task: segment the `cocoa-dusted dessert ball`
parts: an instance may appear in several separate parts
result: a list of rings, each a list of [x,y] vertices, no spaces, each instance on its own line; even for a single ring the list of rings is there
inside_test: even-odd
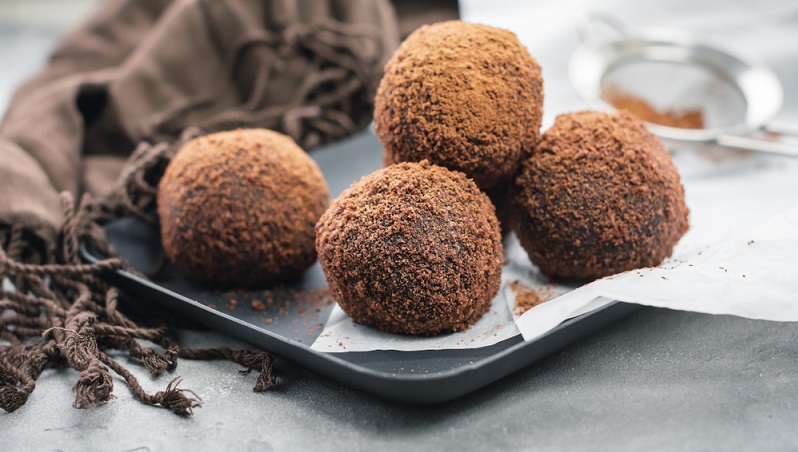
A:
[[[544,133],[540,143],[523,165],[512,191],[514,229],[531,259],[544,273],[559,279],[590,280],[641,267],[655,266],[672,253],[673,248],[688,228],[688,213],[679,174],[663,144],[648,131],[642,122],[625,113],[612,114],[587,111],[558,116],[553,127]]]
[[[315,224],[329,203],[329,193],[325,180],[315,163],[290,137],[265,129],[250,129],[215,133],[190,141],[180,149],[167,168],[158,188],[158,213],[160,218],[162,243],[167,256],[185,273],[207,282],[240,287],[267,286],[278,280],[299,275],[315,261]]]
[[[488,26],[457,21],[449,21],[419,28],[406,39],[387,64],[375,101],[375,131],[384,145],[386,163],[428,160],[435,164],[463,172],[474,180],[485,191],[508,180],[515,174],[524,151],[529,151],[538,141],[542,115],[543,91],[540,67],[512,32]]]
[[[331,291],[343,309],[355,322],[372,325],[389,332],[421,335],[430,335],[465,330],[487,311],[499,288],[502,263],[502,247],[498,224],[491,201],[463,174],[423,161],[419,163],[402,163],[384,168],[363,178],[341,194],[322,216],[317,226],[316,248]]]

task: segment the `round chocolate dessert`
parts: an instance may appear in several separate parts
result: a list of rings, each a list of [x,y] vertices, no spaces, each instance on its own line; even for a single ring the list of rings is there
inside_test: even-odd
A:
[[[672,252],[674,246],[688,229],[688,213],[679,174],[663,144],[648,131],[643,123],[626,113],[612,114],[588,111],[557,116],[554,126],[544,133],[538,146],[524,163],[511,193],[514,229],[533,262],[547,275],[563,279],[590,280],[637,268],[657,265]]]
[[[328,205],[329,193],[324,178],[313,160],[287,136],[265,129],[250,129],[216,133],[192,140],[182,147],[168,166],[158,188],[158,213],[160,218],[162,243],[166,255],[184,272],[207,282],[236,286],[267,286],[280,279],[295,277],[315,262],[315,224]]]
[[[491,201],[465,175],[423,161],[419,163],[402,163],[387,167],[363,178],[341,194],[322,216],[317,226],[316,248],[331,291],[343,309],[355,322],[372,325],[387,332],[428,335],[465,330],[487,311],[499,288],[502,263],[502,247],[498,224]]]
[[[488,26],[457,21],[450,21],[422,27],[411,34],[400,46],[386,66],[375,101],[375,129],[384,146],[386,164],[427,159],[433,163],[463,172],[474,180],[484,190],[506,181],[514,175],[524,152],[528,151],[538,142],[542,115],[543,91],[540,67],[512,32]]]

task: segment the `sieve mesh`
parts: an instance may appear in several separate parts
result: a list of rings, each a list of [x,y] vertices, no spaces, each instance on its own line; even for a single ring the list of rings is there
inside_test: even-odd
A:
[[[721,128],[745,123],[747,103],[742,91],[724,75],[700,65],[665,61],[634,59],[617,63],[609,68],[601,77],[601,91],[603,100],[619,108],[619,96],[638,99],[660,114],[671,117],[698,114],[701,121],[692,127],[681,124],[666,124],[655,115],[645,119],[665,125],[690,128]]]

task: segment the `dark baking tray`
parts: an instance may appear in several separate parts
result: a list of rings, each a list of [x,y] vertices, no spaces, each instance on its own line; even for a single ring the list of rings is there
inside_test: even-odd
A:
[[[169,263],[151,281],[122,270],[109,275],[114,282],[142,300],[155,302],[181,315],[259,347],[270,350],[281,356],[346,385],[389,399],[412,404],[433,404],[453,399],[487,385],[560,349],[633,312],[638,306],[622,303],[616,303],[565,322],[541,338],[525,343],[520,335],[483,348],[423,351],[381,351],[324,353],[310,349],[333,307],[302,299],[302,292],[327,287],[323,274],[317,262],[301,279],[268,293],[293,298],[293,302],[280,305],[279,313],[269,308],[266,312],[253,309],[250,302],[264,297],[264,291],[239,292],[233,293],[208,287],[188,278]],[[372,132],[368,131],[311,153],[324,173],[333,198],[355,180],[382,166],[382,147]],[[106,230],[111,244],[137,269],[147,271],[155,268],[161,257],[160,240],[156,229],[140,220],[125,218],[107,225]],[[85,246],[82,250],[85,260],[95,261],[103,257]],[[237,300],[237,307],[229,305],[232,298]]]

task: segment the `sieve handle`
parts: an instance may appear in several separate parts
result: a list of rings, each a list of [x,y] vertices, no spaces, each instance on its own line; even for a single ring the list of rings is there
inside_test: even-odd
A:
[[[606,13],[595,11],[591,11],[586,14],[576,26],[576,30],[581,41],[585,42],[595,38],[599,35],[596,31],[597,26],[601,25],[615,33],[621,35],[626,35],[626,26],[616,18]]]
[[[781,122],[771,122],[762,127],[767,132],[768,132],[785,136],[789,135],[790,136],[798,137],[798,125]]]
[[[721,134],[716,137],[716,142],[720,145],[753,151],[794,157],[798,157],[798,146],[784,143],[778,140],[778,137],[785,136],[791,136],[798,137],[798,127],[789,124],[779,123],[772,123],[763,127],[762,130],[777,136],[772,138],[754,138],[745,136],[729,135]]]

